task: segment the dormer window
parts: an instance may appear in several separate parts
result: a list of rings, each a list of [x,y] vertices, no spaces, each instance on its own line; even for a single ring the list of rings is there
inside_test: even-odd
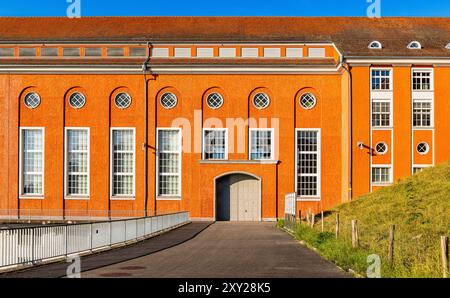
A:
[[[421,42],[416,41],[412,41],[407,47],[409,49],[422,49],[422,47],[420,43]]]
[[[371,49],[382,49],[382,44],[378,41],[373,41],[369,44],[368,48]]]
[[[450,43],[449,43],[444,47],[448,50],[450,50]]]

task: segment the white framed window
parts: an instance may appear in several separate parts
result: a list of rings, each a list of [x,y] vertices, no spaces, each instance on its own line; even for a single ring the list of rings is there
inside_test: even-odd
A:
[[[373,99],[372,102],[372,116],[371,114],[372,122],[372,126],[375,127],[390,127],[392,124],[392,117],[391,100],[381,99]]]
[[[181,170],[182,148],[182,132],[181,128],[157,128],[157,150],[158,154],[157,163],[157,168],[158,172],[157,179],[157,196],[162,197],[181,197]]]
[[[299,101],[302,108],[307,110],[311,109],[315,107],[317,103],[317,100],[315,96],[311,93],[305,93],[301,95]]]
[[[131,104],[132,103],[132,99],[130,95],[129,94],[125,92],[120,92],[122,93],[118,93],[115,97],[114,100],[116,107],[121,108],[119,109],[124,109],[128,108]]]
[[[376,153],[380,155],[383,155],[387,153],[388,149],[388,145],[384,142],[380,142],[376,144],[375,149]]]
[[[321,192],[321,134],[320,129],[296,129],[296,185],[297,195],[302,200],[320,200]]]
[[[371,49],[382,49],[382,44],[378,41],[373,41],[369,44],[368,48]]]
[[[413,41],[409,43],[407,47],[409,49],[415,50],[422,49],[422,46],[420,42],[416,41]]]
[[[207,105],[212,109],[217,109],[221,107],[223,105],[224,101],[223,97],[220,93],[214,92],[212,93],[210,93],[207,97]]]
[[[412,173],[413,175],[421,172],[425,169],[433,166],[431,165],[413,165],[412,169]]]
[[[421,142],[417,144],[416,149],[417,153],[419,153],[421,155],[425,155],[429,152],[430,148],[429,144],[425,142]]]
[[[414,99],[413,102],[413,126],[416,127],[429,127],[433,126],[433,100],[429,99]]]
[[[135,194],[135,128],[123,128],[115,127],[111,129],[111,196],[118,199],[123,198],[134,198]]]
[[[372,169],[371,173],[371,177],[372,183],[377,184],[388,184],[392,183],[392,170],[390,166],[373,166]]]
[[[24,102],[25,106],[31,109],[35,109],[36,108],[40,105],[41,101],[41,99],[38,93],[34,92],[29,92],[31,93],[26,94],[24,98]]]
[[[412,72],[412,87],[413,91],[431,91],[434,89],[433,74],[433,70],[431,69],[413,69]]]
[[[85,197],[89,197],[90,183],[90,128],[65,128],[65,196]]]
[[[70,106],[76,109],[81,109],[86,103],[86,98],[84,94],[80,92],[75,92],[69,96],[69,102]]]
[[[177,104],[178,100],[176,95],[174,93],[168,92],[161,95],[160,100],[160,104],[166,109],[170,109],[174,108]]]
[[[372,69],[371,72],[371,89],[374,91],[388,91],[392,90],[392,71],[389,69]]]
[[[203,130],[203,160],[228,160],[228,130],[225,128],[208,128]]]
[[[41,127],[20,127],[20,154],[19,163],[20,173],[19,186],[20,190],[19,192],[21,196],[37,196],[41,197],[44,196],[44,150],[45,147],[44,140],[45,129]]]
[[[260,92],[256,94],[255,94],[253,98],[253,105],[258,109],[264,109],[268,107],[270,103],[270,98],[266,93]]]
[[[258,129],[254,129],[252,128],[248,131],[250,132],[249,143],[250,160],[274,160],[274,128]]]

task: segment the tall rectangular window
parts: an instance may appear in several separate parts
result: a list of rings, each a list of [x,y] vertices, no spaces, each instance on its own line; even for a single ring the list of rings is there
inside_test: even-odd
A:
[[[134,197],[135,193],[135,130],[132,128],[112,128],[112,146],[111,150],[112,162],[112,191],[111,189],[112,196],[119,197]]]
[[[390,100],[380,100],[374,99],[372,102],[372,126],[375,127],[390,127],[391,125],[391,104]]]
[[[158,150],[158,158],[157,162],[158,174],[158,196],[181,196],[181,155],[182,151],[181,136],[181,129],[158,129],[158,142],[157,146]]]
[[[372,81],[371,85],[372,90],[388,91],[391,90],[391,71],[386,69],[372,69]]]
[[[413,100],[413,126],[416,127],[428,127],[432,126],[432,100]]]
[[[21,146],[20,167],[21,171],[20,180],[20,194],[26,196],[30,195],[43,196],[44,194],[44,128],[21,128],[20,141]]]
[[[250,160],[274,160],[274,148],[273,133],[273,129],[250,129]]]
[[[375,183],[391,183],[391,168],[389,167],[372,167],[372,182]]]
[[[297,195],[304,198],[312,198],[319,199],[321,192],[320,180],[321,170],[321,138],[319,129],[313,130],[305,130],[297,130]]]
[[[432,85],[432,70],[422,70],[416,69],[418,70],[413,70],[412,77],[413,75],[413,90],[416,91],[429,91],[433,89]]]
[[[208,160],[226,160],[228,157],[228,153],[227,142],[228,136],[227,129],[204,129],[203,142],[203,159]]]
[[[66,128],[66,136],[65,134],[66,142],[65,167],[66,171],[65,192],[66,196],[89,196],[89,168],[90,162],[89,141],[89,128]]]

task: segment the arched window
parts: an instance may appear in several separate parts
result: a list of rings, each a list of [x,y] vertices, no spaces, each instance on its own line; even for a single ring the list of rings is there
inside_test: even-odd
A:
[[[417,41],[413,41],[406,47],[409,49],[422,49],[421,43]]]
[[[373,41],[369,44],[368,48],[371,49],[382,49],[382,44],[378,41]]]

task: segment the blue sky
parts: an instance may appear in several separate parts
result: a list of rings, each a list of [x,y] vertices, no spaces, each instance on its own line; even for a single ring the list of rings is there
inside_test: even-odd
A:
[[[240,16],[246,15],[301,16],[365,16],[367,7],[371,4],[366,1],[381,1],[381,16],[450,16],[450,0],[444,0],[230,0],[222,1],[200,0],[2,0],[0,4],[0,16],[65,16],[69,1],[81,1],[81,16],[135,16],[146,15],[150,16],[159,15],[207,15],[222,16],[235,15]]]

